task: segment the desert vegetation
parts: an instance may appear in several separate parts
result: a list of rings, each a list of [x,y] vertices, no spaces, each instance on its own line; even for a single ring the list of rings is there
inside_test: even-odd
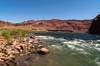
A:
[[[14,29],[16,30],[9,30],[1,31],[0,36],[4,37],[5,39],[9,39],[18,37],[22,37],[26,35],[26,34],[29,32],[24,30],[18,29]]]

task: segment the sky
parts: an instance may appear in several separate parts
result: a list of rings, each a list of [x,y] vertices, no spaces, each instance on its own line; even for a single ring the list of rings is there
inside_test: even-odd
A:
[[[12,22],[20,22],[28,20],[35,20],[50,19],[67,19],[65,20],[70,19],[81,19],[79,20],[87,19],[91,19],[95,17],[96,15],[100,13],[100,0],[0,0],[0,20],[2,20]]]

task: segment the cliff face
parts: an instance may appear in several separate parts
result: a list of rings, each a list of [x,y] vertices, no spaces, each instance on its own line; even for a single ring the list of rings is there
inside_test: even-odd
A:
[[[68,32],[74,32],[87,33],[87,32],[91,34],[96,34],[100,35],[100,14],[98,15],[92,20],[61,20],[57,19],[47,20],[36,20],[38,21],[33,20],[23,21],[25,22],[13,24],[9,22],[3,21],[0,20],[0,32],[1,30],[12,29],[22,29],[32,31],[42,31],[49,32],[47,31],[52,31],[56,32],[54,31]]]
[[[7,26],[7,23],[5,27],[7,29],[22,29],[36,31],[55,31],[70,32],[80,32],[84,33],[88,32],[88,30],[91,24],[91,21],[89,20],[63,20],[54,19],[50,20],[36,20],[38,21],[31,20],[20,23],[14,24],[9,24],[9,22]]]
[[[93,34],[97,34],[100,35],[100,14],[96,16],[92,21],[91,27],[89,29],[89,33]]]
[[[30,26],[28,29],[35,31],[56,31],[69,32],[87,32],[89,28],[89,27],[91,24],[90,20],[61,20],[54,19],[50,20],[43,20],[33,21],[33,20],[22,22],[24,23],[16,24],[16,26],[25,26],[23,27],[28,26],[26,27]]]

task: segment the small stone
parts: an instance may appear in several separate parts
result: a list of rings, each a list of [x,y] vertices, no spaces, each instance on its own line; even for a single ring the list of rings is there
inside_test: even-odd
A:
[[[42,45],[38,45],[38,48],[42,48],[44,46]]]

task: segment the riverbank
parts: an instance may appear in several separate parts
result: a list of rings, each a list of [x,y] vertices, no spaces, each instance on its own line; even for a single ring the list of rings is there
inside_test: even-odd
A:
[[[48,48],[41,39],[40,39],[36,37],[34,36],[36,35],[29,35],[27,34],[21,35],[21,33],[24,33],[19,31],[19,34],[17,31],[11,32],[7,32],[9,31],[3,33],[2,31],[3,34],[1,38],[0,39],[0,66],[21,66],[23,65],[19,63],[21,62],[17,60],[16,59],[20,57],[21,59],[21,57],[33,54],[37,54],[44,55],[48,53],[49,52]],[[13,34],[12,33],[14,33],[14,37]]]

